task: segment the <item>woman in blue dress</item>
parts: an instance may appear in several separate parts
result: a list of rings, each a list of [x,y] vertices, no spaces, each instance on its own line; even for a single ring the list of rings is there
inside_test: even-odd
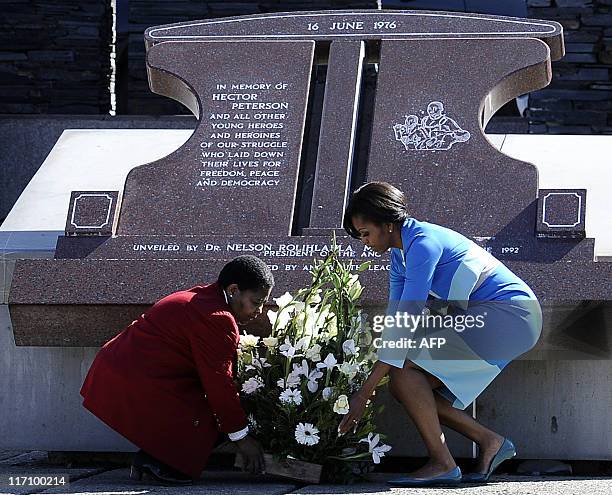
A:
[[[542,316],[539,302],[530,287],[489,253],[464,236],[450,229],[411,218],[402,192],[388,183],[374,182],[362,186],[353,193],[345,213],[344,229],[379,254],[391,249],[388,310],[378,352],[378,360],[364,386],[351,398],[350,409],[338,428],[341,434],[355,427],[361,418],[366,403],[383,377],[389,374],[391,392],[402,404],[414,422],[429,452],[430,459],[424,466],[402,478],[389,481],[394,486],[427,486],[486,481],[501,462],[517,454],[510,440],[480,424],[463,410],[483,391],[508,363],[533,347],[541,334]],[[445,442],[441,424],[449,427],[477,443],[479,452],[473,472],[462,475]],[[427,310],[428,306],[443,308],[439,311]]]

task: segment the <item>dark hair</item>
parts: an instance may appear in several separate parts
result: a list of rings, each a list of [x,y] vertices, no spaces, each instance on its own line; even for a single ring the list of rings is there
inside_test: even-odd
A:
[[[390,184],[385,182],[370,182],[360,187],[352,193],[344,215],[343,226],[349,235],[358,239],[361,237],[359,233],[355,228],[353,224],[353,216],[360,216],[365,220],[380,224],[387,223],[401,223],[408,217],[406,201],[404,194],[398,189]]]
[[[274,286],[274,279],[271,271],[265,262],[256,256],[248,255],[243,255],[235,258],[223,267],[218,277],[218,282],[224,289],[235,282],[240,290],[257,290],[263,288],[270,288]]]

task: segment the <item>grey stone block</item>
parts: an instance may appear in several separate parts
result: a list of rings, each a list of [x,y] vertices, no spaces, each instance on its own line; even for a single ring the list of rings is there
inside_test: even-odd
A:
[[[581,17],[582,23],[587,26],[612,26],[612,14],[597,14],[595,15],[587,15]]]
[[[48,117],[8,117],[0,118],[0,140],[3,144],[0,148],[0,191],[0,221],[5,217],[20,194],[46,157],[63,131],[68,128],[152,128],[187,129],[195,127],[195,117],[116,117],[106,116],[88,117],[78,116],[66,117],[50,116]],[[90,107],[91,112],[95,111],[95,107]]]

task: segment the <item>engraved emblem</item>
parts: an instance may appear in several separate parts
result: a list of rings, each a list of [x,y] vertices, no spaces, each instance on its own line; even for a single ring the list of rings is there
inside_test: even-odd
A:
[[[414,114],[405,116],[405,124],[395,124],[393,127],[395,135],[395,139],[403,144],[406,150],[414,150],[435,151],[450,150],[453,145],[457,143],[467,142],[471,136],[470,132],[463,129],[456,121],[445,114],[443,102],[434,101],[429,103],[427,110],[427,115],[421,118]]]

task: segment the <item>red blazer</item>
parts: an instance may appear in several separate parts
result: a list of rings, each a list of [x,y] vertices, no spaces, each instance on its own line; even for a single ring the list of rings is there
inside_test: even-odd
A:
[[[149,454],[180,471],[195,478],[199,476],[217,439],[219,431],[227,433],[239,431],[248,425],[233,378],[233,372],[239,340],[238,328],[226,302],[221,288],[217,283],[174,293],[160,300],[143,315],[101,348],[90,369],[81,390],[85,407],[112,428]]]

